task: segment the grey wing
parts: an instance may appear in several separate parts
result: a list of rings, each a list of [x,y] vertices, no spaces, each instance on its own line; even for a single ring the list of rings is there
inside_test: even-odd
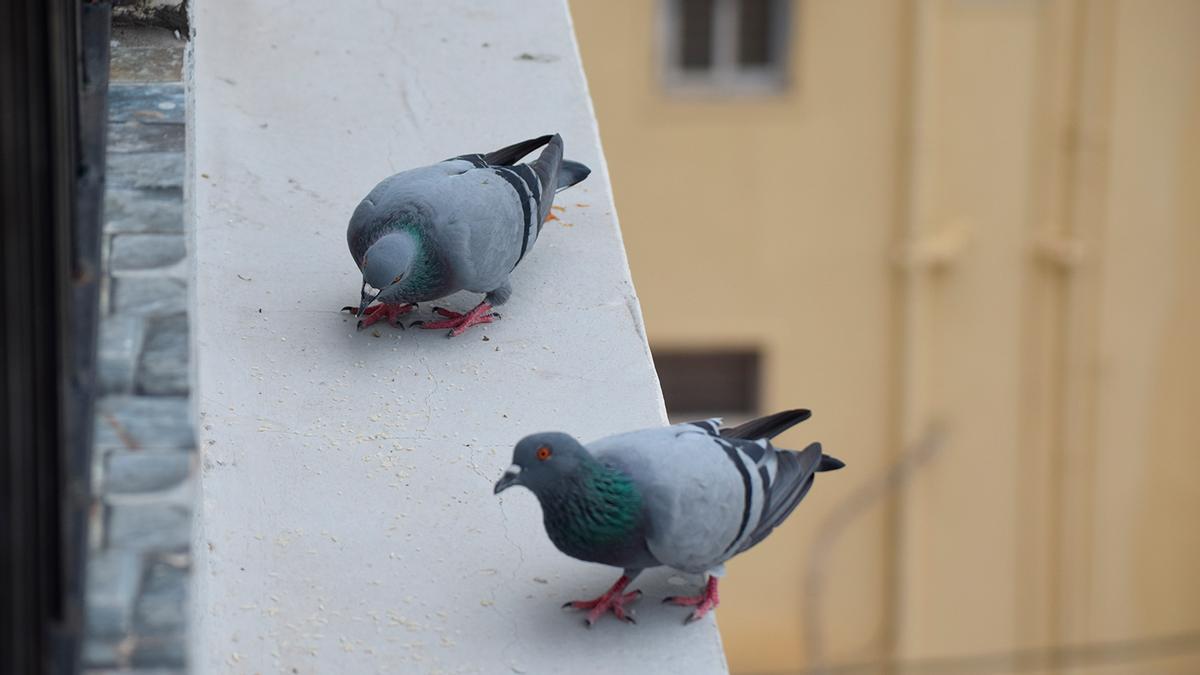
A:
[[[510,273],[534,245],[552,205],[562,163],[562,140],[557,134],[524,141],[487,154],[464,155],[430,166],[402,172],[382,181],[359,205],[351,219],[347,234],[350,251],[359,267],[364,253],[379,237],[403,222],[419,222],[431,235],[456,278],[455,286],[478,292],[491,292],[504,286]],[[530,164],[514,164],[519,158],[545,145],[538,158]]]
[[[491,168],[472,167],[429,188],[430,199],[439,205],[431,233],[454,273],[457,283],[461,288],[478,292],[490,292],[504,285],[509,275],[527,251],[530,244],[529,233],[534,230],[532,223],[533,198],[512,181],[510,176]]]
[[[476,170],[492,172],[510,185],[522,207],[522,220],[524,228],[521,234],[521,247],[513,269],[534,245],[550,212],[560,178],[559,173],[563,163],[563,143],[559,134],[553,134],[515,144],[487,154],[464,155],[456,159],[471,162]],[[543,145],[543,150],[532,163],[518,165],[515,161]],[[586,177],[588,169],[579,165],[583,172],[573,178],[576,182]]]
[[[608,437],[589,446],[599,456],[609,456],[630,467],[630,472],[638,479],[647,511],[648,549],[665,565],[695,573],[716,570],[725,561],[759,543],[791,513],[811,488],[815,471],[838,468],[841,462],[823,457],[820,444],[814,443],[800,453],[777,449],[766,439],[752,440],[722,437],[719,420],[715,419]]]
[[[451,271],[453,287],[480,292],[490,291],[503,285],[520,256],[522,236],[528,228],[530,204],[525,202],[506,180],[487,169],[479,169],[469,159],[453,159],[434,165],[398,173],[382,181],[361,201],[351,219],[347,234],[350,251],[360,268],[363,255],[379,237],[400,227],[414,225],[423,230]]]
[[[769,448],[763,458],[768,460],[757,464],[760,472],[766,472],[761,478],[761,483],[765,485],[764,505],[756,524],[745,539],[738,544],[737,552],[745,551],[762,541],[790,515],[811,489],[816,471],[821,470],[822,452],[820,443],[812,443],[805,450],[798,452]]]
[[[754,500],[758,492],[747,472],[739,468],[718,436],[679,425],[612,436],[590,444],[589,448],[598,458],[619,464],[633,476],[641,494],[646,521],[647,549],[663,564],[686,572],[701,573],[719,566],[746,536],[748,525],[761,511],[761,502]]]
[[[840,469],[845,465],[840,460],[824,454],[820,443],[812,443],[800,452],[775,448],[769,440],[812,416],[808,409],[792,409],[751,420],[736,427],[720,429],[715,432],[741,445],[743,451],[753,459],[758,470],[766,473],[761,482],[766,486],[765,505],[757,523],[745,541],[739,544],[739,552],[749,549],[764,539],[776,527],[785,520],[805,496],[813,484],[815,473]],[[712,432],[713,420],[695,423]]]
[[[719,437],[719,443],[745,476],[749,478],[748,484],[756,493],[747,499],[748,507],[753,501],[755,508],[747,511],[749,527],[731,547],[728,557],[747,550],[763,540],[790,515],[811,489],[816,472],[835,470],[843,466],[839,460],[823,455],[821,443],[812,443],[799,452],[776,448],[769,439],[810,417],[812,413],[804,408],[782,412],[752,420],[733,428],[720,428],[719,418],[682,424],[683,429],[690,427],[701,433]]]

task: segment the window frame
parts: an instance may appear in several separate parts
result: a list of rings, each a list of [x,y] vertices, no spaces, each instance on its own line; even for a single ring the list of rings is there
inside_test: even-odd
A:
[[[672,95],[733,96],[754,96],[780,94],[788,89],[789,75],[790,36],[793,32],[790,25],[795,0],[770,0],[769,66],[743,66],[738,63],[738,0],[714,0],[711,42],[712,48],[712,66],[707,69],[690,71],[682,67],[679,56],[682,46],[682,0],[660,0],[658,27],[659,61],[663,88]]]

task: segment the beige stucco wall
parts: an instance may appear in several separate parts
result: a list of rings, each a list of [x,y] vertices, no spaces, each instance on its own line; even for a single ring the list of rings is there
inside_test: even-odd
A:
[[[817,437],[850,468],[820,481],[803,507],[768,542],[733,563],[723,587],[720,623],[733,670],[764,673],[828,663],[975,655],[1021,648],[1148,638],[1191,631],[1200,645],[1199,530],[1188,522],[1200,509],[1200,418],[1200,196],[1200,4],[1187,0],[926,2],[794,1],[790,87],[776,97],[674,97],[661,86],[658,3],[642,0],[572,1],[572,10],[609,160],[627,248],[653,347],[756,345],[765,353],[765,407],[810,406],[815,418],[783,438],[797,445]],[[945,428],[945,444],[899,492],[870,489],[937,422]],[[1142,663],[1145,672],[1196,672],[1200,656]],[[816,578],[821,592],[814,599],[805,580]]]

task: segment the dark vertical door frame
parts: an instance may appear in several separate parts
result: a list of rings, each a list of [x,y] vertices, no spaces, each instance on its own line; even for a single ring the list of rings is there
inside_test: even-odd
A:
[[[81,638],[92,419],[98,298],[100,213],[102,204],[108,56],[108,3],[83,3],[78,0],[8,0],[0,3],[0,294],[0,673],[77,673]]]

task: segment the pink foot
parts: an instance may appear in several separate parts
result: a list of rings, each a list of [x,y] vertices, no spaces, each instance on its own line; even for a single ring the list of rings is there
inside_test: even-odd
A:
[[[714,576],[710,576],[706,584],[705,590],[699,596],[673,596],[664,598],[663,602],[677,605],[695,607],[694,611],[685,619],[685,624],[693,622],[702,618],[710,611],[719,605],[718,578]]]
[[[423,323],[420,328],[427,329],[450,329],[448,334],[450,338],[460,335],[472,326],[490,323],[500,318],[499,314],[492,311],[493,307],[485,301],[481,303],[464,315],[444,308],[435,307],[434,312],[446,318],[445,320]]]
[[[381,303],[367,307],[357,325],[358,330],[363,329],[383,320],[392,325],[403,327],[398,322],[399,317],[412,311],[418,305],[407,303]],[[353,313],[358,312],[358,307],[346,306],[341,309]]]
[[[567,602],[562,607],[584,610],[589,610],[585,618],[585,623],[589,628],[604,614],[609,611],[613,612],[617,619],[630,623],[636,623],[632,613],[626,611],[625,605],[637,600],[643,595],[639,589],[628,593],[622,593],[631,580],[623,574],[606,593],[593,600]]]

